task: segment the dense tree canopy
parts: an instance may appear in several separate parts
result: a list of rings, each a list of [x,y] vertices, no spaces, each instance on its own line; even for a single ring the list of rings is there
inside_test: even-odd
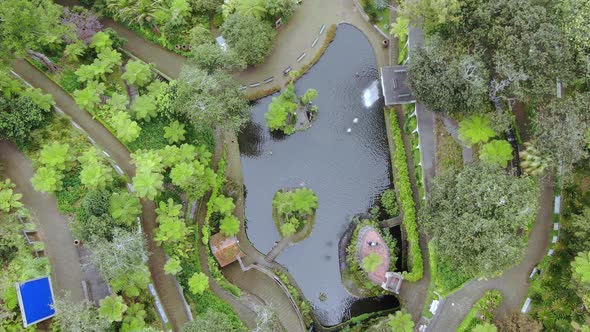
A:
[[[547,105],[541,106],[536,119],[535,147],[549,162],[555,168],[562,167],[566,170],[570,168],[574,163],[580,161],[588,156],[585,139],[586,132],[590,129],[590,94],[577,94],[553,101]]]
[[[259,20],[253,16],[236,13],[229,16],[224,23],[221,28],[223,36],[226,40],[231,50],[242,57],[247,64],[261,64],[271,50],[276,33],[270,23]]]
[[[48,117],[49,111],[38,106],[30,97],[21,95],[7,98],[0,94],[0,139],[8,139],[17,142],[24,142],[29,138],[31,131],[42,126]]]
[[[427,105],[431,111],[446,113],[475,112],[485,110],[488,91],[488,72],[480,57],[471,55],[456,55],[437,38],[433,38],[425,48],[417,49],[410,62],[409,73],[409,84],[416,97]]]
[[[525,233],[528,225],[533,221],[537,208],[537,189],[532,180],[528,178],[515,178],[496,167],[476,163],[466,165],[462,171],[452,170],[436,178],[430,198],[427,202],[421,217],[421,221],[430,236],[440,258],[446,261],[459,271],[472,276],[493,274],[513,264],[516,258],[520,257],[525,246]]]
[[[61,24],[62,8],[49,0],[1,0],[0,5],[0,60],[5,61],[11,58],[10,52],[13,52],[20,56],[24,55],[30,49],[36,49],[42,46],[61,42],[64,35],[74,37],[73,31],[71,26]]]
[[[414,331],[414,323],[410,314],[401,310],[392,315],[389,316],[389,322],[388,322],[392,332],[410,332]]]
[[[228,332],[235,332],[240,331],[234,327],[232,322],[227,315],[221,312],[212,310],[209,310],[203,314],[197,316],[194,321],[190,322],[186,324],[182,327],[182,332],[217,332],[221,331]]]
[[[236,81],[226,73],[216,72],[210,75],[205,71],[194,66],[185,66],[182,70],[178,82],[176,95],[173,101],[172,109],[176,110],[187,117],[197,128],[212,128],[216,126],[226,129],[236,131],[240,129],[246,122],[249,118],[249,113],[250,107],[242,94]]]

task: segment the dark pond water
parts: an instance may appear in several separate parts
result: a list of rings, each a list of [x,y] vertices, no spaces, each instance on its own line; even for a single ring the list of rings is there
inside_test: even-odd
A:
[[[309,130],[286,137],[269,133],[263,118],[272,97],[259,100],[253,110],[252,121],[240,136],[244,177],[247,191],[246,203],[247,233],[250,239],[261,252],[266,253],[280,237],[273,223],[271,209],[273,195],[280,188],[304,185],[314,190],[318,196],[319,202],[314,229],[310,237],[299,243],[284,250],[277,260],[292,273],[305,295],[313,304],[315,311],[323,325],[333,325],[361,313],[390,308],[396,305],[391,299],[355,302],[356,298],[350,296],[342,285],[339,269],[338,242],[353,215],[367,211],[378,194],[390,185],[389,159],[381,99],[367,107],[365,99],[377,94],[378,73],[372,48],[364,35],[351,25],[339,25],[334,41],[318,63],[295,84],[296,92],[301,95],[309,88],[318,89],[318,96],[314,102],[319,106],[318,118]],[[319,300],[320,293],[325,293],[328,298],[323,302]],[[358,124],[352,121],[358,117]]]

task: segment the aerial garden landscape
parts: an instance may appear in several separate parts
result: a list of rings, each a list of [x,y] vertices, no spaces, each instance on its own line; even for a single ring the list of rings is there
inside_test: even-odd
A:
[[[157,0],[0,0],[0,331],[181,331],[185,332],[424,331],[590,331],[590,2],[575,0]]]

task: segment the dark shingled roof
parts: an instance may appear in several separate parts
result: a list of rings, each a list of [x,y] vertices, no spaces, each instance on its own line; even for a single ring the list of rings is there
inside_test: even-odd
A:
[[[407,83],[407,70],[405,66],[386,66],[381,68],[381,79],[382,89],[385,100],[385,105],[387,106],[399,104],[415,103],[415,98],[411,93],[410,89]]]

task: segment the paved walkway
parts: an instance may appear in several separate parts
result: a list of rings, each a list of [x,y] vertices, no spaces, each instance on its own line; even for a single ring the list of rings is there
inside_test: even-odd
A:
[[[536,218],[535,224],[529,236],[529,240],[525,255],[520,263],[504,273],[499,277],[485,281],[471,281],[462,288],[448,297],[429,326],[428,331],[454,331],[458,326],[477,300],[483,295],[484,291],[492,289],[499,289],[503,294],[503,302],[496,312],[500,318],[511,312],[520,310],[529,287],[529,275],[532,270],[546,255],[549,242],[549,236],[552,225],[553,199],[553,180],[543,185],[539,201],[540,210]]]
[[[469,163],[473,161],[473,150],[462,142],[459,138],[458,133],[459,129],[459,125],[456,120],[450,117],[444,116],[438,117],[441,119],[447,131],[459,145],[462,149],[462,155],[464,164]]]
[[[287,23],[279,30],[272,50],[264,63],[235,74],[236,79],[245,85],[262,81],[270,77],[274,77],[273,83],[263,84],[255,88],[248,88],[245,92],[250,94],[265,90],[279,85],[283,86],[287,81],[288,77],[283,76],[282,72],[286,67],[291,66],[293,70],[298,70],[304,65],[310,62],[320,48],[326,37],[326,33],[322,34],[314,48],[310,47],[319,33],[322,25],[326,25],[326,29],[332,24],[347,23],[352,24],[364,32],[376,51],[377,67],[387,64],[389,55],[387,49],[381,46],[383,37],[373,29],[371,25],[365,21],[357,11],[352,0],[309,0],[304,1]],[[123,48],[146,62],[155,64],[156,68],[171,78],[178,77],[182,66],[187,62],[186,58],[159,46],[146,40],[127,28],[109,18],[104,18],[100,20],[105,27],[109,27],[115,30],[119,35],[127,40]],[[79,0],[55,0],[56,3],[66,6],[80,5]],[[307,54],[298,64],[297,59],[303,53]]]
[[[13,143],[6,141],[0,141],[0,162],[3,166],[4,175],[12,180],[16,185],[16,191],[23,195],[22,202],[33,214],[39,226],[40,237],[45,244],[45,251],[51,265],[52,286],[59,297],[64,291],[69,292],[73,301],[78,302],[84,300],[84,295],[82,287],[83,275],[77,250],[73,243],[73,238],[68,223],[68,218],[59,212],[55,196],[35,191],[31,184],[30,180],[34,173],[31,161],[22,154]]]
[[[15,60],[13,64],[13,70],[26,81],[52,95],[58,107],[83,128],[94,141],[108,152],[129,178],[133,177],[135,173],[135,167],[130,163],[131,159],[129,152],[125,146],[87,112],[81,110],[75,103],[71,96],[37,69],[24,60]],[[148,266],[156,289],[166,313],[174,329],[179,331],[181,326],[189,320],[190,314],[186,309],[183,296],[174,277],[164,273],[163,267],[166,261],[166,256],[163,250],[153,240],[153,235],[156,225],[155,202],[142,199],[142,227],[147,240],[147,250],[150,254],[148,261]]]
[[[223,269],[224,274],[228,280],[242,289],[260,298],[267,304],[272,305],[279,314],[279,319],[282,325],[288,332],[305,331],[305,323],[301,320],[297,310],[292,305],[288,294],[273,280],[263,273],[255,269],[243,272],[237,262]],[[237,236],[240,247],[246,255],[244,259],[246,265],[255,264],[271,269],[276,268],[282,269],[282,266],[276,263],[266,261],[265,256],[254,247],[247,237],[245,223],[245,208],[243,191],[235,202],[236,206],[234,213],[242,222],[242,226]],[[241,157],[237,138],[234,133],[225,132],[215,140],[219,146],[225,146],[227,151],[226,158],[227,163],[226,172],[226,177],[236,184],[236,188],[243,188],[243,176],[241,162]]]

